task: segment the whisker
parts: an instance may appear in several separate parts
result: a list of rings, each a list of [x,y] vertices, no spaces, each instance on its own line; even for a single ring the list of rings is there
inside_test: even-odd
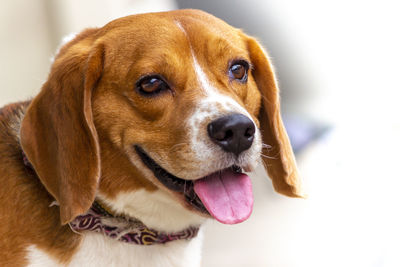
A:
[[[276,157],[268,156],[261,153],[261,157],[262,157],[270,159],[278,159]]]
[[[262,144],[263,149],[264,148],[271,149],[272,147],[273,146],[263,143]]]

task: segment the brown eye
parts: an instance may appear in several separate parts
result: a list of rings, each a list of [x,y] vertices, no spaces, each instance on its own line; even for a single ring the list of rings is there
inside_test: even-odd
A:
[[[244,61],[239,61],[241,62],[235,62],[230,68],[230,76],[234,79],[238,80],[242,82],[246,82],[247,80],[248,63]]]
[[[148,76],[150,77],[145,77],[139,80],[137,84],[138,91],[143,94],[146,95],[151,95],[156,94],[164,90],[169,89],[169,87],[166,82],[159,77],[157,76]]]

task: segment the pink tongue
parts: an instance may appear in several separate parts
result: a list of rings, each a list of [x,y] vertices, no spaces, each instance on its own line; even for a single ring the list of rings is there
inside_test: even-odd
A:
[[[247,219],[251,214],[253,206],[252,186],[250,178],[245,174],[241,173],[237,173],[229,169],[228,169],[221,172],[219,172],[198,180],[194,181],[194,190],[199,197],[206,208],[213,217],[220,222],[226,224],[234,224],[239,223]]]

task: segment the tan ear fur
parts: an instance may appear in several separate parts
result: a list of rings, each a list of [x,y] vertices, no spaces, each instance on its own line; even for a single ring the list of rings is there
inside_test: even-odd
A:
[[[90,37],[95,30],[91,29],[84,32],[62,48],[53,65],[48,79],[38,96],[34,98],[27,111],[21,126],[21,145],[26,155],[33,166],[42,183],[50,194],[56,199],[60,206],[60,219],[62,224],[66,224],[89,209],[94,200],[100,175],[100,160],[98,139],[92,116],[91,100],[92,90],[101,76],[103,65],[103,49],[101,45],[94,46]]]
[[[265,52],[255,39],[247,37],[247,43],[251,61],[254,67],[252,73],[253,77],[262,96],[262,102],[259,117],[261,130],[263,138],[263,143],[269,147],[263,146],[263,161],[268,173],[272,180],[274,188],[279,193],[292,197],[304,197],[300,180],[292,148],[280,115],[280,111],[279,90],[273,69]]]

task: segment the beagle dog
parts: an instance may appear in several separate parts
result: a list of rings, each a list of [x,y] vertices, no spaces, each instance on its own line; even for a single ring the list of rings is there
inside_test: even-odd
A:
[[[196,10],[180,10],[170,12],[135,15],[117,19],[100,28],[85,30],[61,47],[53,62],[50,73],[39,94],[31,101],[13,104],[0,108],[0,266],[200,266],[201,226],[207,218],[213,218],[224,224],[239,223],[247,219],[252,211],[253,199],[251,182],[247,173],[252,171],[258,163],[263,162],[277,192],[292,197],[302,197],[301,187],[292,150],[280,116],[279,92],[273,69],[266,53],[255,39],[209,14]]]

